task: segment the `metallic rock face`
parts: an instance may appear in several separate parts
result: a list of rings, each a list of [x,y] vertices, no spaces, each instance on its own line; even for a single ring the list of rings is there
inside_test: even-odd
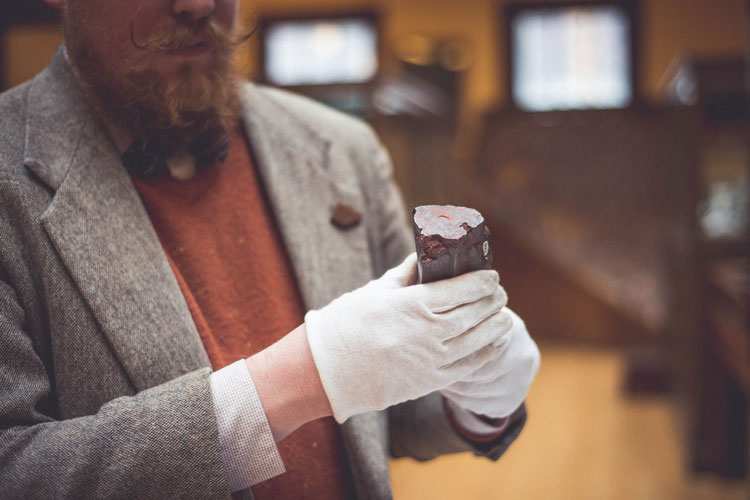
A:
[[[481,214],[474,209],[449,205],[428,205],[416,207],[413,211],[413,224],[418,260],[419,280],[423,283],[445,279],[478,269],[491,269],[493,265],[493,257],[490,239],[490,233]]]

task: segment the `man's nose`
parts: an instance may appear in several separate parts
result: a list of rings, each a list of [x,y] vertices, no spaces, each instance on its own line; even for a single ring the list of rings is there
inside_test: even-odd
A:
[[[215,0],[175,0],[173,3],[173,13],[182,17],[186,17],[196,21],[210,16],[215,11]]]

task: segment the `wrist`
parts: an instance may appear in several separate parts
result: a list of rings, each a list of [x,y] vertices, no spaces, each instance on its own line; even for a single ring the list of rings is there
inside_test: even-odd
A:
[[[305,326],[302,324],[279,341],[260,352],[246,359],[245,363],[254,383],[276,442],[280,441],[299,427],[310,421],[332,415],[332,410],[324,390],[307,341]]]

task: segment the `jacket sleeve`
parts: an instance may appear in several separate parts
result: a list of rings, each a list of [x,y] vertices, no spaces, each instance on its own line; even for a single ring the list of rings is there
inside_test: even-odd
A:
[[[49,371],[35,351],[32,340],[24,331],[25,315],[11,286],[0,279],[0,496],[5,499],[58,498],[162,499],[167,498],[225,499],[230,496],[218,446],[218,433],[209,384],[209,368],[201,369],[132,396],[117,398],[105,404],[93,415],[65,420],[56,419]]]
[[[472,452],[476,455],[486,457],[492,460],[498,460],[520,433],[526,421],[526,409],[524,404],[510,416],[510,421],[505,431],[495,440],[484,443],[472,441],[458,434],[451,425],[443,408],[442,397],[436,392],[415,400],[406,402],[388,409],[390,455],[395,458],[409,457],[422,461],[429,460],[441,455],[462,452]]]
[[[410,457],[420,460],[428,460],[443,454],[467,452],[497,460],[519,434],[526,420],[526,411],[523,405],[513,415],[506,431],[495,440],[487,443],[478,443],[463,438],[455,431],[444,410],[440,394],[436,392],[421,398],[394,406],[386,410],[389,424],[389,450],[392,457]],[[367,209],[378,215],[370,244],[375,250],[375,274],[379,275],[402,261],[406,255],[415,250],[414,238],[407,216],[411,212],[406,210],[400,193],[393,179],[392,167],[388,154],[373,136],[375,151],[371,156],[374,160],[373,172],[374,178],[367,184],[371,187],[368,198],[372,206]]]

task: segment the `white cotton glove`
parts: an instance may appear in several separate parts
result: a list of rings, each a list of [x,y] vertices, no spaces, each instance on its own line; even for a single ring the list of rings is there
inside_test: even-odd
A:
[[[518,408],[524,400],[532,381],[538,370],[540,362],[539,350],[527,330],[524,322],[516,313],[505,307],[503,311],[511,315],[513,324],[509,332],[503,336],[495,353],[490,361],[478,370],[441,391],[444,396],[450,399],[463,408],[472,412],[494,418],[506,417]]]
[[[478,370],[490,360],[497,349],[493,346],[510,327],[510,317],[501,311],[507,300],[504,290],[499,285],[496,271],[477,271],[454,278],[433,283],[407,286],[416,275],[416,255],[412,254],[401,264],[361,288],[343,295],[321,309],[308,312],[305,321],[309,345],[325,391],[337,422],[343,422],[352,415],[385,408],[444,388]]]

